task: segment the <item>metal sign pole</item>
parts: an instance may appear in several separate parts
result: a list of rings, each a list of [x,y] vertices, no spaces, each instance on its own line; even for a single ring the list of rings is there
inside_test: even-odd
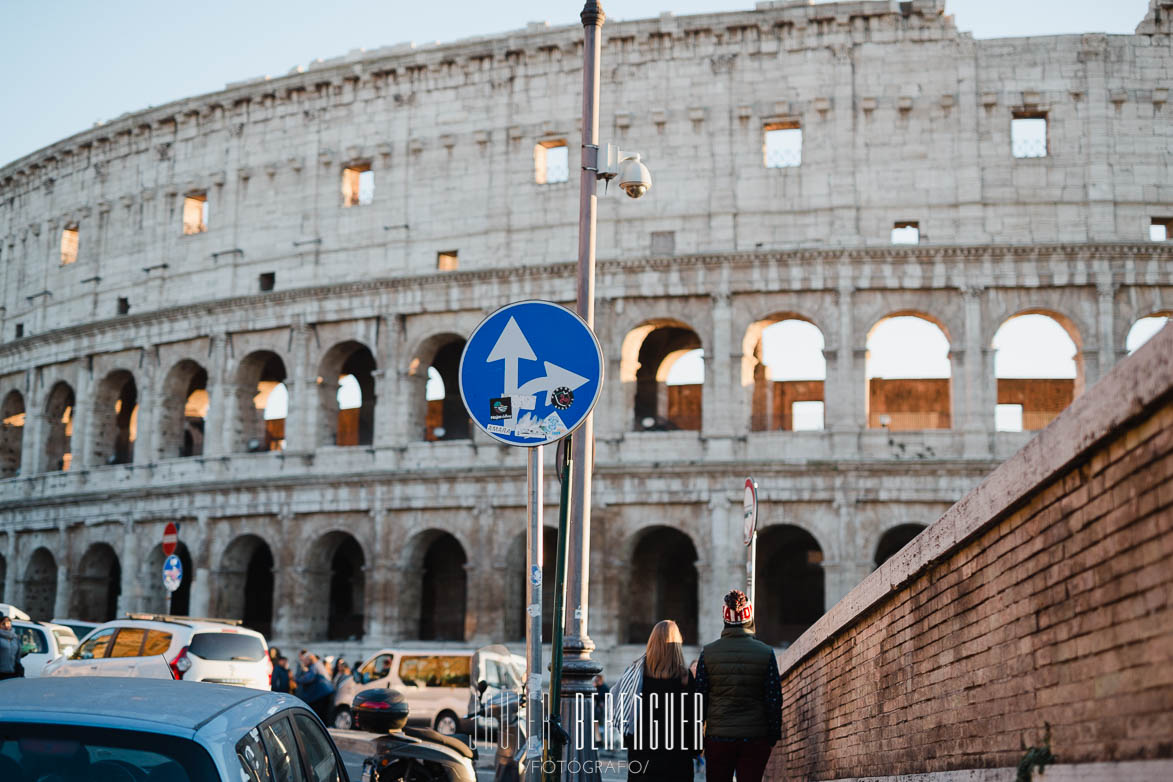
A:
[[[552,762],[544,766],[543,780],[550,782],[561,778],[563,748],[567,740],[561,716],[564,623],[566,600],[566,573],[568,534],[568,508],[570,500],[573,470],[572,443],[567,441],[565,451],[566,459],[562,472],[557,543],[553,625],[550,708],[550,732],[546,758]]]
[[[528,503],[527,514],[527,566],[528,580],[526,639],[527,768],[526,779],[537,779],[542,760],[541,741],[543,732],[542,715],[541,661],[542,655],[542,576],[543,554],[543,447],[539,445],[528,449],[527,488]]]

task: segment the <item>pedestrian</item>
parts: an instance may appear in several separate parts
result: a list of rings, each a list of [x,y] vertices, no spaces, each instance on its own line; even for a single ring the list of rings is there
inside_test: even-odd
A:
[[[11,618],[4,614],[0,619],[0,680],[19,677],[23,676],[23,668],[20,663],[21,651],[21,643],[17,635],[13,630]]]
[[[303,670],[296,678],[298,689],[297,693],[321,719],[323,723],[327,723],[334,689],[319,657],[315,654],[306,652],[300,661]]]
[[[351,676],[352,672],[350,665],[343,659],[339,658],[335,666],[335,674],[333,678],[333,685],[336,691],[345,679]]]
[[[280,656],[281,658],[281,653],[278,647],[270,646],[268,651],[269,659],[271,663],[275,666],[277,661]]]
[[[723,610],[724,628],[719,639],[705,646],[697,663],[697,689],[704,694],[705,724],[704,749],[708,782],[731,782],[735,771],[739,782],[761,782],[773,746],[781,737],[781,688],[776,659],[772,648],[754,637],[753,606],[741,590],[732,590],[725,596]]]
[[[594,679],[595,692],[594,715],[597,741],[599,746],[605,745],[607,726],[605,722],[606,702],[610,688],[604,680],[604,676],[600,673]]]
[[[271,688],[273,692],[287,693],[291,693],[291,675],[288,666],[288,659],[284,656],[279,656],[273,669],[273,673],[271,683]]]
[[[683,641],[682,635],[674,620],[663,620],[656,624],[649,637],[644,657],[640,695],[634,715],[635,724],[628,748],[628,778],[654,782],[679,782],[693,778],[693,757],[701,751],[698,739],[695,680],[689,672],[682,653]]]

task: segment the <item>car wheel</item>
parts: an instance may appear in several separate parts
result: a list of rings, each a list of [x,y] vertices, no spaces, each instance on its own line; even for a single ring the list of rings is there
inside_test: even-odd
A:
[[[353,718],[350,710],[345,707],[340,707],[335,713],[332,722],[332,726],[337,729],[348,730],[353,729]]]
[[[434,722],[434,729],[438,732],[447,735],[451,735],[456,733],[458,729],[457,718],[455,714],[450,711],[444,711],[437,716]]]

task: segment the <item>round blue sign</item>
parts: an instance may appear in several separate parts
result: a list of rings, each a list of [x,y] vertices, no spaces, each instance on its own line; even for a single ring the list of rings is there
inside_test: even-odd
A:
[[[601,392],[603,375],[603,355],[595,334],[579,316],[563,306],[548,301],[532,300],[507,305],[488,316],[469,336],[459,364],[459,387],[463,402],[475,424],[489,436],[508,445],[535,446],[555,442],[578,427],[591,412]]]
[[[166,558],[162,569],[164,587],[171,593],[178,589],[182,581],[183,575],[183,567],[180,558],[176,555],[172,554]]]

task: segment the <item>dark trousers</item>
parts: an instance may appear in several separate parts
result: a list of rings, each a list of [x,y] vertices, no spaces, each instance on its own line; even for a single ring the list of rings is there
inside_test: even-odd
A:
[[[738,782],[761,782],[771,753],[773,742],[768,739],[741,741],[720,741],[706,738],[705,742],[706,778],[707,782],[732,782],[735,770]]]

